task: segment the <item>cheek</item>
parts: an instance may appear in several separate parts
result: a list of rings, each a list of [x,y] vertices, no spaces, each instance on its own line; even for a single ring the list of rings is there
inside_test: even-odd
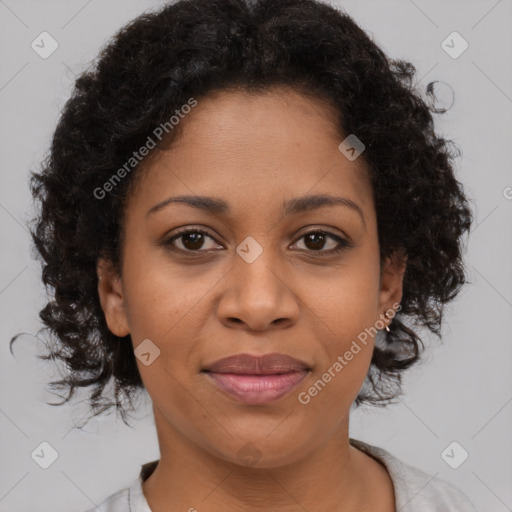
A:
[[[324,428],[319,424],[325,421],[325,427],[336,425],[346,416],[359,392],[370,367],[374,344],[374,337],[376,333],[372,328],[375,316],[374,298],[370,292],[363,295],[361,288],[358,293],[353,293],[350,287],[340,288],[335,286],[337,301],[324,294],[314,302],[317,311],[322,313],[321,323],[323,335],[318,337],[319,346],[317,350],[318,362],[306,384],[301,388],[298,400],[309,412],[309,418],[315,418],[319,428]]]
[[[162,255],[153,258],[133,253],[131,262],[127,261],[124,270],[124,278],[125,306],[133,341],[149,338],[167,344],[171,338],[177,349],[195,332],[197,327],[204,324],[206,312],[203,304],[221,276],[218,272],[212,272],[198,265],[183,266],[171,263],[169,259]]]
[[[150,365],[146,365],[137,357],[137,363],[141,377],[148,392],[156,402],[173,403],[178,411],[181,407],[190,407],[190,398],[182,395],[182,386],[189,387],[191,378],[195,378],[198,372],[198,337],[211,314],[206,307],[208,297],[218,280],[218,276],[204,274],[204,276],[190,275],[191,269],[178,271],[176,265],[172,268],[165,264],[155,265],[138,264],[144,260],[138,259],[136,268],[127,262],[125,269],[125,305],[133,346],[136,354],[142,350],[137,347],[146,340],[151,340],[149,347],[157,356]]]
[[[373,352],[375,331],[371,329],[374,313],[373,309],[368,307],[367,303],[357,304],[348,295],[345,309],[343,305],[344,297],[342,295],[335,311],[331,311],[331,315],[324,318],[324,323],[329,325],[329,329],[324,329],[324,336],[319,338],[322,348],[322,355],[310,381],[313,387],[305,391],[311,397],[316,397],[316,404],[319,408],[326,407],[330,403],[338,403],[340,407],[334,415],[348,409],[351,403],[356,397],[369,369]]]
[[[320,409],[329,403],[339,403],[340,407],[331,413],[336,414],[349,408],[351,403],[356,397],[370,367],[376,333],[375,322],[378,317],[379,281],[379,270],[378,261],[371,254],[366,258],[362,255],[353,264],[345,266],[332,274],[330,278],[321,289],[315,292],[311,283],[307,298],[312,310],[321,321],[316,323],[323,334],[318,337],[320,351],[319,364],[313,376],[314,389],[308,387],[306,401],[310,398],[317,403],[312,406]]]
[[[378,307],[379,301],[379,266],[378,261],[369,250],[367,254],[360,253],[351,261],[342,267],[333,270],[326,279],[319,282],[305,278],[302,283],[303,294],[311,310],[321,321],[321,326],[327,337],[324,346],[331,359],[349,348],[353,340],[363,333],[374,324],[379,315]],[[370,345],[371,336],[367,341]]]

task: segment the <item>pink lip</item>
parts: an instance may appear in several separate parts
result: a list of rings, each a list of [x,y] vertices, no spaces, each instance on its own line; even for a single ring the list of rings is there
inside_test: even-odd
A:
[[[259,375],[252,374],[252,375],[207,372],[207,374],[217,386],[235,398],[243,402],[250,404],[265,404],[283,397],[299,384],[307,374],[307,370],[286,373]]]
[[[273,353],[260,356],[254,356],[247,354],[241,354],[224,358],[215,362],[204,370],[207,374],[218,387],[236,399],[249,404],[265,404],[285,396],[301,382],[310,370],[305,362],[283,354]]]

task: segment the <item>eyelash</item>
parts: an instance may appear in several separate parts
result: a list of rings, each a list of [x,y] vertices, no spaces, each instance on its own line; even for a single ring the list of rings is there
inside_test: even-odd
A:
[[[303,238],[311,234],[322,234],[335,240],[339,244],[336,248],[325,251],[323,250],[308,250],[307,253],[317,253],[325,255],[333,255],[341,252],[347,248],[352,247],[351,243],[344,239],[327,231],[319,229],[314,229],[302,234],[296,241],[296,243]],[[196,250],[196,251],[178,248],[173,245],[174,240],[178,239],[184,235],[192,233],[206,235],[218,243],[214,236],[210,232],[203,229],[193,229],[187,228],[173,235],[173,236],[163,241],[163,245],[171,249],[172,250],[184,253],[195,253],[208,252],[208,250]]]

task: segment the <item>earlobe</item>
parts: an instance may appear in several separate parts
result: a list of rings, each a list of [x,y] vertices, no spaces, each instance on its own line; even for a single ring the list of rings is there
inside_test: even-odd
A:
[[[381,282],[379,307],[380,313],[384,313],[390,309],[394,309],[393,304],[400,304],[403,293],[403,278],[405,273],[407,262],[407,255],[399,252],[395,252],[391,256],[387,258],[383,264],[381,272]]]
[[[97,265],[98,285],[98,291],[100,303],[105,316],[106,322],[110,331],[117,336],[122,337],[130,334],[125,307],[125,303],[121,277],[115,270],[110,262],[100,258]]]

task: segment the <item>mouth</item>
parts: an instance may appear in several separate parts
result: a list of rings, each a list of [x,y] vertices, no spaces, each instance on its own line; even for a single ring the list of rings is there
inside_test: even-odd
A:
[[[306,363],[286,355],[275,353],[257,357],[246,354],[242,354],[225,358],[217,361],[208,367],[202,370],[215,385],[230,396],[241,402],[248,404],[266,404],[284,397],[300,384],[311,370]]]

